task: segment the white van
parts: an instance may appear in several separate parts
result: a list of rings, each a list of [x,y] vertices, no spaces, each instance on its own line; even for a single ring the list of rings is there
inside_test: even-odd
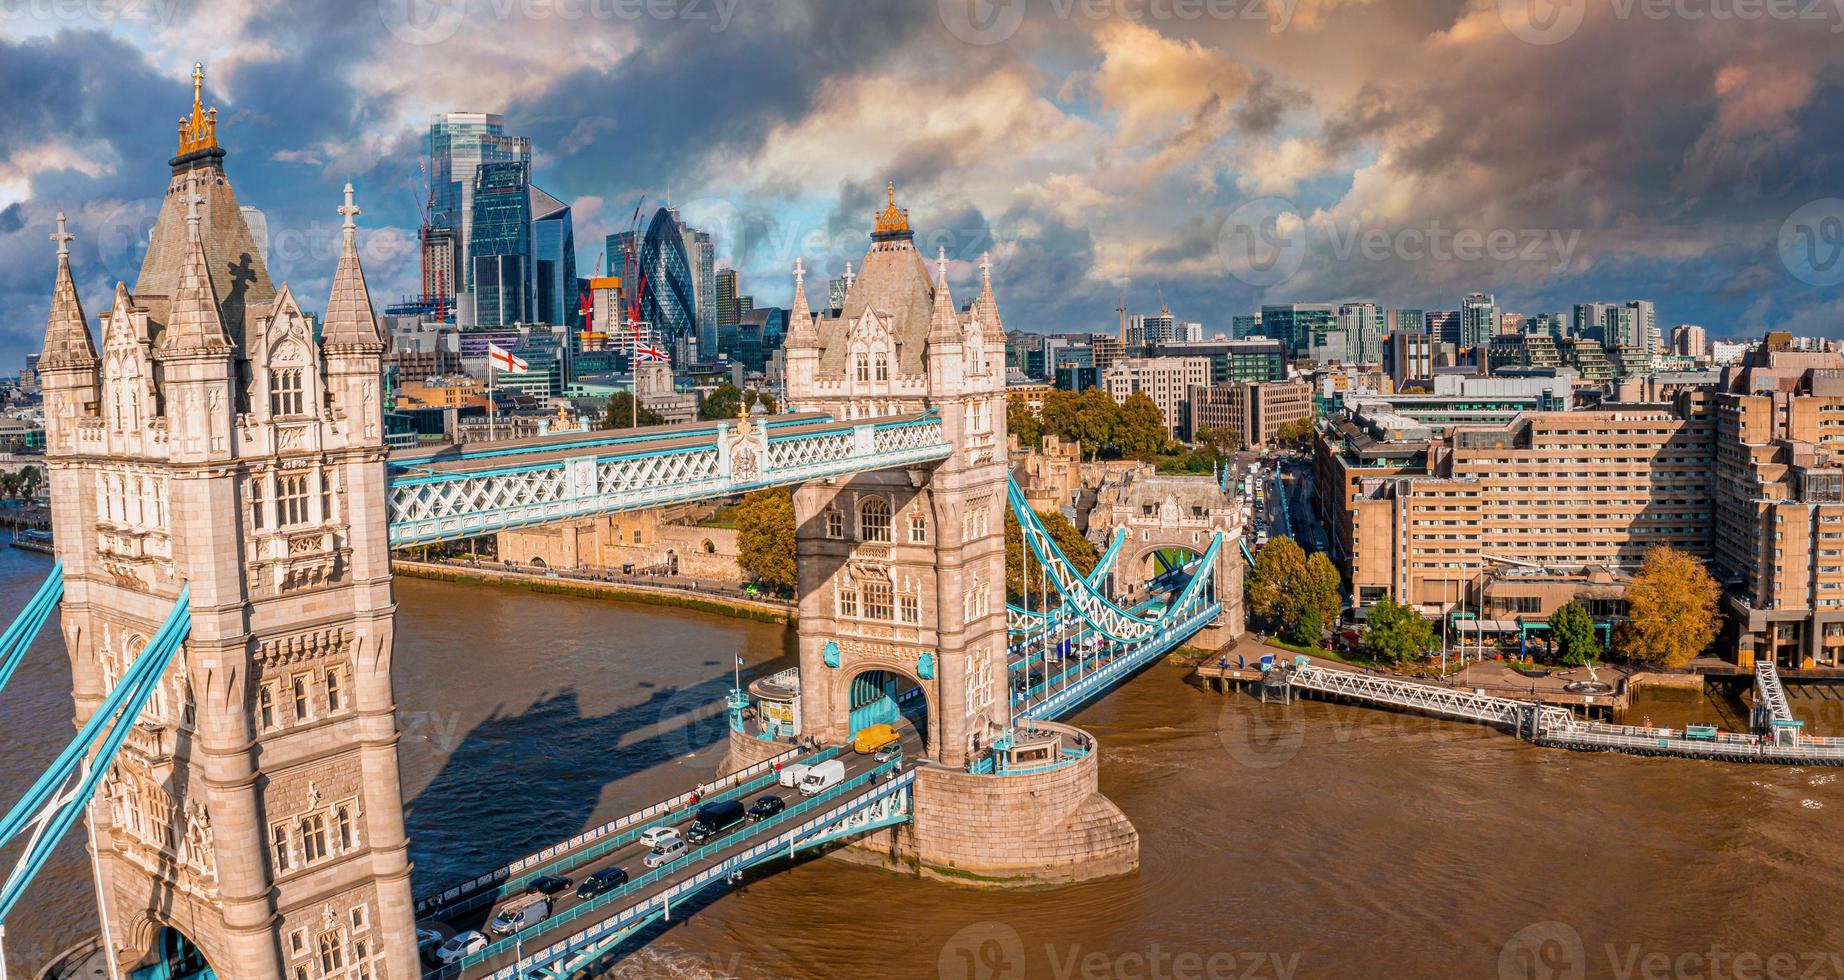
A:
[[[510,935],[542,921],[550,914],[550,900],[546,895],[523,896],[504,907],[497,913],[488,926],[489,930],[499,935]]]
[[[798,786],[811,767],[805,764],[794,764],[783,767],[778,774],[778,782],[781,787],[793,788]]]
[[[845,774],[844,761],[833,759],[809,767],[799,783],[799,790],[805,796],[813,796],[843,781]]]

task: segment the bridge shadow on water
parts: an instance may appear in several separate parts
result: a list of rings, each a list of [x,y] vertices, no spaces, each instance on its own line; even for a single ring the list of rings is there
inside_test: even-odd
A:
[[[542,694],[522,711],[506,712],[501,704],[460,739],[419,732],[417,717],[403,720],[407,751],[422,737],[440,751],[445,741],[454,745],[433,779],[404,806],[417,894],[463,881],[575,835],[602,821],[595,814],[608,786],[664,764],[674,766],[667,779],[654,779],[602,819],[609,819],[689,788],[694,782],[712,777],[727,748],[728,723],[722,702],[733,682],[725,673],[689,687],[639,686],[649,690],[646,700],[599,715],[585,715],[574,687]]]

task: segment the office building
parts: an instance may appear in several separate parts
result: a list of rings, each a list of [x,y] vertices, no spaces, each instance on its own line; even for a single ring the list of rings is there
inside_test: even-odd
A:
[[[1390,334],[1384,357],[1385,367],[1396,391],[1401,391],[1410,386],[1425,386],[1433,380],[1436,341],[1423,331],[1398,329]]]
[[[472,284],[473,324],[484,327],[499,327],[530,322],[533,299],[530,289],[532,278],[530,263],[532,252],[531,192],[527,161],[482,164],[476,170],[472,196],[472,234],[466,253],[472,257],[469,279]]]
[[[712,236],[685,224],[675,209],[661,208],[654,214],[644,234],[622,232],[608,236],[606,259],[610,270],[619,270],[637,284],[640,318],[653,325],[656,334],[671,346],[676,362],[685,363],[693,351],[714,356],[716,352],[717,291]]]
[[[1283,341],[1291,357],[1307,357],[1315,335],[1321,335],[1336,328],[1336,310],[1330,304],[1289,304],[1285,305],[1264,305],[1260,313],[1263,335]]]
[[[1187,404],[1191,389],[1209,386],[1210,364],[1208,358],[1194,357],[1119,358],[1101,372],[1101,385],[1117,403],[1124,403],[1133,393],[1147,394],[1159,409],[1168,430],[1174,437],[1183,438],[1188,420]]]
[[[1402,308],[1389,310],[1386,314],[1386,327],[1389,334],[1401,332],[1410,333],[1427,333],[1426,313],[1419,309]]]
[[[1238,433],[1244,446],[1263,446],[1271,442],[1282,427],[1303,418],[1312,418],[1314,411],[1314,389],[1312,383],[1303,379],[1294,381],[1244,382],[1211,385],[1193,389],[1188,396],[1189,420],[1187,430],[1193,439],[1206,430],[1217,431],[1227,427]]]
[[[528,138],[504,135],[503,117],[493,113],[453,112],[433,116],[427,138],[430,188],[428,223],[432,228],[452,229],[453,234],[424,240],[425,263],[433,261],[437,269],[424,268],[424,281],[444,279],[438,272],[443,269],[458,271],[463,281],[444,286],[449,291],[431,297],[455,309],[462,325],[475,324],[471,291],[474,197],[479,166],[490,163],[531,162],[531,150]],[[451,250],[445,255],[438,250],[445,245]]]
[[[1671,351],[1676,355],[1701,359],[1710,354],[1707,333],[1703,327],[1689,324],[1682,324],[1673,328],[1671,335]]]
[[[1498,332],[1498,315],[1494,296],[1484,293],[1467,294],[1461,305],[1459,346],[1464,349],[1471,349],[1487,344]]]
[[[1202,357],[1210,360],[1211,370],[1209,383],[1213,385],[1244,381],[1276,381],[1286,379],[1289,360],[1282,342],[1261,338],[1240,340],[1185,341],[1162,344],[1153,349],[1152,355],[1162,357]]]
[[[1632,346],[1640,347],[1649,353],[1658,353],[1664,350],[1663,340],[1656,319],[1655,303],[1645,300],[1632,300],[1625,303],[1624,307],[1632,312],[1633,330]]]
[[[715,300],[717,321],[721,325],[739,323],[741,311],[738,305],[738,272],[734,269],[726,268],[717,270],[714,278],[716,294]]]
[[[1424,315],[1427,333],[1438,343],[1448,345],[1457,349],[1461,342],[1461,314],[1457,311],[1427,311]]]
[[[1157,315],[1135,314],[1129,318],[1127,334],[1129,346],[1143,345],[1148,347],[1181,339],[1177,335],[1177,322],[1167,309],[1163,307]]]
[[[1263,326],[1260,313],[1255,314],[1237,315],[1232,318],[1231,339],[1242,339],[1255,336],[1262,335]]]
[[[570,206],[535,186],[530,186],[532,231],[531,237],[532,307],[528,321],[561,326],[581,326],[581,297],[577,273],[572,212]]]

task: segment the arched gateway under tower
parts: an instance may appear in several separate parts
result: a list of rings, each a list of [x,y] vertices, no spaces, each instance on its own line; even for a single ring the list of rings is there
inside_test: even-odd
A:
[[[77,296],[64,240],[41,364],[53,528],[66,579],[62,618],[79,722],[90,717],[182,592],[190,587],[191,632],[97,793],[95,839],[110,951],[128,975],[283,978],[419,976],[397,762],[391,670],[394,612],[386,541],[384,445],[380,407],[382,341],[360,269],[348,186],[343,247],[324,315],[316,328],[287,287],[272,284],[225,173],[214,112],[202,108],[202,70],[194,69],[195,93],[138,282],[117,285],[95,341]]]

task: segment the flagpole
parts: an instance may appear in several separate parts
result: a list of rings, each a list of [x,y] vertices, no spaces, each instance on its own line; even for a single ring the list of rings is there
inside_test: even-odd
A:
[[[488,391],[490,415],[489,442],[496,441],[497,401],[495,396],[496,376],[496,361],[490,349],[489,354],[489,387]]]

